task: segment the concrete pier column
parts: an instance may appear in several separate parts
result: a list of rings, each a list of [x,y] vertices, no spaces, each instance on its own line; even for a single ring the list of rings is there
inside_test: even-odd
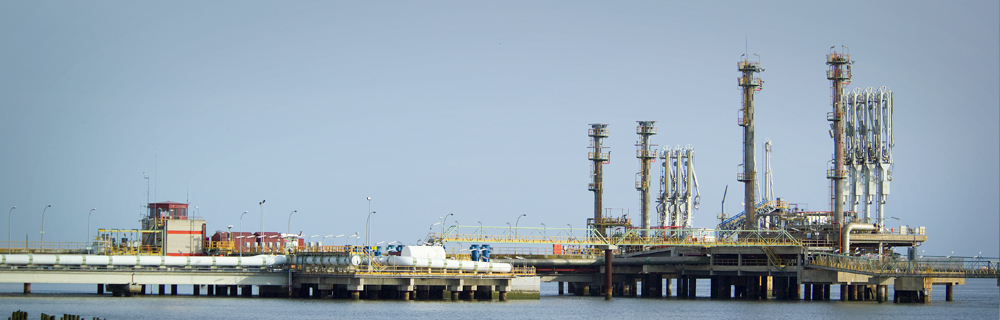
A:
[[[697,287],[697,278],[693,277],[689,277],[688,279],[689,283],[688,288],[688,298],[692,298],[692,299],[697,297],[696,293]]]
[[[759,282],[758,284],[760,278],[757,276],[746,276],[746,289],[747,291],[745,297],[746,299],[755,300],[759,299]]]
[[[173,284],[170,288],[171,295],[176,295],[178,294],[177,290],[179,285]]]
[[[804,290],[803,300],[812,300],[812,285],[808,283],[804,284],[803,285],[803,292]]]
[[[165,295],[165,290],[166,292],[165,286],[164,284],[160,284],[159,286],[158,284],[158,295]]]
[[[581,295],[577,292],[577,288],[575,284],[576,283],[570,282],[567,283],[567,288],[570,293],[577,296]]]
[[[789,292],[790,296],[789,299],[793,300],[797,300],[801,299],[800,292],[800,285],[798,284],[797,277],[789,277]]]
[[[507,301],[507,292],[505,291],[500,291],[498,295],[498,297],[499,301],[504,302],[502,301]]]
[[[238,287],[234,285],[230,285],[232,286],[228,286],[229,292],[229,296],[238,296]]]
[[[685,275],[681,275],[679,278],[678,293],[678,297],[685,298],[689,297],[689,291],[688,289],[690,284],[689,280],[690,281],[689,277]]]
[[[588,284],[584,284],[582,290],[582,295],[585,296],[589,296],[591,295],[590,288],[591,290],[591,286]]]
[[[953,284],[949,283],[948,285],[947,283],[945,287],[946,291],[946,301],[950,301],[949,302],[953,301]]]
[[[207,285],[207,295],[209,296],[213,296],[215,292],[215,286],[213,285]]]
[[[97,284],[97,294],[101,295],[104,294],[104,284]]]
[[[564,282],[558,282],[558,295],[564,295]]]
[[[357,301],[360,300],[361,295],[361,291],[351,290],[353,291],[349,291],[350,293],[350,299],[353,300]]]
[[[829,284],[824,284],[823,287],[823,300],[829,301],[831,297],[831,294],[830,289],[831,285]]]
[[[676,280],[676,297],[680,298],[684,296],[685,293],[684,289],[684,285],[683,280],[684,282],[684,276],[682,275],[677,277]]]
[[[200,294],[200,285],[194,284],[196,285],[192,285],[192,295],[195,296],[199,296]]]
[[[410,299],[410,291],[400,291],[400,300],[407,301],[411,300]]]
[[[242,285],[244,286],[240,286],[241,296],[246,297],[251,297],[252,295],[252,286],[250,285]]]
[[[451,291],[451,301],[459,301],[460,297],[460,291]]]
[[[878,303],[882,303],[884,299],[884,297],[881,285],[876,285],[875,287],[875,291],[876,295],[875,299]]]
[[[146,285],[144,283],[142,286],[141,284],[141,288],[140,295],[146,295],[147,291]]]
[[[840,300],[843,301],[849,301],[849,297],[848,293],[849,289],[849,285],[845,285],[844,284],[840,285]]]
[[[847,285],[847,291],[848,301],[855,301],[857,300],[856,296],[857,292],[857,289],[855,285]]]

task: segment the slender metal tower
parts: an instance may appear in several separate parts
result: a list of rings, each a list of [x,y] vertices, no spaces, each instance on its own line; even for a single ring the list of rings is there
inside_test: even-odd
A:
[[[590,146],[591,150],[588,154],[588,159],[592,161],[591,168],[591,181],[589,184],[589,190],[594,192],[594,226],[596,231],[601,238],[605,235],[602,218],[603,205],[602,201],[603,193],[603,176],[602,165],[610,160],[609,153],[602,152],[602,140],[608,137],[610,132],[607,128],[608,124],[594,123],[589,130],[588,134],[592,139]]]
[[[831,53],[826,56],[830,68],[827,72],[827,78],[832,81],[832,112],[828,113],[827,119],[832,122],[832,133],[834,141],[834,158],[827,172],[827,177],[832,180],[833,188],[833,208],[834,222],[842,226],[844,222],[844,181],[846,177],[845,164],[845,131],[843,121],[844,117],[843,94],[844,86],[850,83],[851,75],[850,62],[850,55],[833,51],[831,46]]]
[[[647,238],[648,234],[647,229],[651,227],[650,206],[650,164],[657,156],[657,149],[650,149],[651,145],[649,140],[650,136],[656,134],[655,121],[636,121],[640,124],[637,127],[637,134],[640,135],[640,141],[636,144],[637,150],[636,158],[640,159],[640,170],[637,174],[636,185],[636,189],[640,192],[641,204],[640,202],[641,212],[641,228],[640,235]]]
[[[746,56],[738,64],[738,70],[743,74],[738,79],[738,84],[741,88],[743,98],[742,107],[738,121],[739,125],[744,127],[744,155],[743,172],[738,174],[738,181],[744,182],[745,188],[745,219],[743,229],[748,230],[758,229],[756,213],[756,200],[755,189],[756,185],[754,133],[754,93],[761,90],[763,82],[760,78],[754,77],[754,73],[765,71],[760,66],[759,61],[749,61]]]

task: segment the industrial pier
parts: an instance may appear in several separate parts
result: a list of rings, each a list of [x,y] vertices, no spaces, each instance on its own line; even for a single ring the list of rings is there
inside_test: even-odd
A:
[[[762,65],[745,54],[736,65],[742,100],[736,123],[743,128],[743,163],[737,166],[736,180],[744,184],[743,212],[731,215],[720,212],[716,228],[693,228],[693,220],[701,202],[693,146],[655,148],[656,120],[637,121],[636,157],[640,166],[634,182],[640,198],[638,227],[624,209],[617,215],[603,203],[603,166],[611,163],[605,140],[612,138],[608,123],[593,123],[589,127],[591,172],[588,188],[594,195],[594,209],[584,228],[497,227],[452,225],[428,234],[421,245],[366,245],[324,246],[296,234],[264,231],[244,232],[243,225],[209,235],[204,219],[189,214],[187,203],[151,202],[138,230],[100,229],[97,236],[84,243],[27,242],[9,241],[0,250],[0,283],[24,283],[24,293],[31,293],[31,283],[96,283],[97,293],[124,296],[148,294],[178,294],[178,286],[191,286],[193,296],[252,296],[267,297],[479,301],[539,298],[539,282],[557,282],[559,294],[612,297],[696,297],[698,279],[709,279],[711,299],[786,300],[831,300],[832,289],[839,288],[839,300],[914,303],[931,302],[933,286],[944,286],[946,301],[952,301],[953,286],[963,284],[966,278],[999,278],[998,258],[920,257],[915,248],[928,240],[924,227],[886,228],[885,206],[892,174],[892,93],[887,87],[847,90],[852,76],[850,54],[832,49],[826,57],[827,79],[831,81],[832,111],[826,113],[835,152],[825,171],[830,183],[830,211],[808,211],[773,194],[770,162],[772,141],[764,140],[764,179],[757,179],[754,94],[762,90]],[[655,160],[659,160],[659,184],[653,180]],[[896,254],[895,248],[907,248],[906,255]]]
[[[952,286],[964,284],[966,278],[998,278],[998,262],[996,258],[920,257],[914,248],[928,240],[924,227],[887,228],[885,211],[892,171],[892,93],[887,87],[847,90],[852,75],[850,54],[832,49],[826,57],[827,79],[831,81],[832,111],[827,114],[834,151],[825,174],[830,181],[830,211],[808,211],[773,194],[770,162],[772,141],[764,140],[764,183],[758,179],[755,152],[755,96],[765,82],[755,75],[765,72],[759,61],[752,61],[746,53],[737,64],[737,83],[742,95],[742,106],[738,111],[737,124],[743,128],[743,163],[738,166],[736,181],[744,183],[743,212],[730,216],[720,212],[716,229],[694,229],[691,222],[701,199],[694,167],[694,147],[651,149],[651,136],[657,133],[654,121],[638,121],[636,153],[640,167],[634,187],[640,192],[638,228],[626,213],[611,218],[603,203],[603,166],[610,163],[605,140],[612,136],[607,123],[593,123],[589,128],[591,172],[588,189],[594,193],[594,217],[587,220],[587,229],[456,226],[430,237],[432,243],[461,243],[522,244],[521,248],[495,254],[496,260],[535,268],[542,281],[559,283],[559,292],[580,295],[661,297],[675,295],[680,298],[694,298],[698,279],[711,279],[711,298],[831,300],[831,286],[839,286],[840,301],[887,301],[891,295],[894,302],[930,302],[933,285],[945,286],[947,302],[952,300]],[[651,160],[661,159],[660,194],[656,197],[659,222],[651,222],[650,203]],[[895,253],[894,248],[907,248],[906,256]]]

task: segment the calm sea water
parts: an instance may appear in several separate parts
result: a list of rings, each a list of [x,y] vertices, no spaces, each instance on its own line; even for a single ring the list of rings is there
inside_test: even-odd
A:
[[[206,297],[178,296],[146,296],[123,298],[94,295],[95,285],[59,285],[33,284],[33,295],[21,295],[21,284],[0,284],[0,316],[7,317],[14,310],[28,311],[31,318],[37,318],[39,313],[60,314],[64,313],[111,319],[188,319],[211,318],[270,319],[321,319],[338,318],[457,319],[461,318],[506,319],[526,318],[569,319],[626,318],[651,319],[664,318],[749,319],[797,318],[802,319],[915,318],[952,319],[1000,319],[1000,290],[995,279],[969,279],[966,285],[955,287],[953,303],[944,301],[944,287],[935,287],[932,303],[924,305],[865,302],[762,301],[714,300],[699,298],[694,300],[627,298],[616,298],[608,303],[600,297],[558,296],[556,284],[543,283],[541,300],[514,300],[506,302],[394,301],[358,301],[303,299]],[[708,296],[709,282],[698,283],[698,296]],[[837,287],[833,286],[832,297],[838,297]]]

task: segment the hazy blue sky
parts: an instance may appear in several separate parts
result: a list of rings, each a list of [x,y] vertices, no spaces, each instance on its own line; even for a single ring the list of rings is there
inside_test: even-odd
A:
[[[741,157],[741,129],[736,122],[740,101],[735,64],[746,49],[761,56],[765,86],[757,96],[757,137],[773,139],[775,194],[814,211],[830,208],[825,167],[833,152],[825,114],[832,108],[824,58],[831,46],[849,45],[854,64],[851,88],[888,86],[894,91],[895,171],[886,211],[911,226],[927,226],[927,254],[998,255],[1000,182],[1000,26],[997,1],[921,2],[914,1],[812,2],[502,2],[381,2],[356,6],[341,2],[23,2],[3,1],[0,10],[0,208],[13,210],[13,239],[38,238],[43,206],[53,205],[46,213],[46,241],[84,241],[89,208],[96,208],[92,228],[136,228],[146,197],[145,171],[155,186],[155,200],[190,201],[208,221],[210,232],[234,225],[245,210],[244,229],[257,231],[263,198],[266,229],[285,231],[289,212],[297,210],[290,229],[312,235],[364,233],[368,196],[372,196],[372,241],[414,242],[447,212],[464,225],[504,226],[526,212],[520,226],[583,227],[592,213],[592,193],[588,191],[587,124],[610,123],[612,163],[605,167],[606,207],[627,208],[638,221],[639,194],[634,188],[636,120],[658,120],[653,144],[694,146],[703,202],[694,222],[697,227],[714,226],[725,186],[730,186],[726,212],[738,212],[742,189],[735,176]]]

